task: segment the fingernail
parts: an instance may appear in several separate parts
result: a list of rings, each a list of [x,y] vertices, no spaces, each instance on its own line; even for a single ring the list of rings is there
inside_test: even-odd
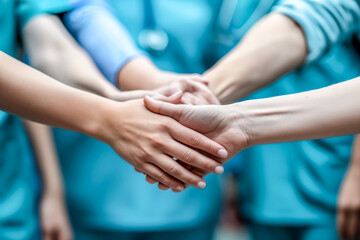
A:
[[[183,91],[179,91],[175,93],[174,92],[173,96],[177,96],[183,93],[181,92]]]
[[[197,185],[199,188],[204,189],[206,187],[206,183],[202,181],[198,182],[198,185]]]
[[[184,189],[184,187],[180,186],[176,187],[176,190],[179,191],[183,191]]]
[[[144,98],[150,101],[153,101],[153,98],[148,95],[144,95],[146,96]]]
[[[224,149],[220,149],[220,151],[219,149],[217,153],[219,157],[223,158],[227,158],[228,154],[228,152]]]
[[[218,174],[222,174],[224,172],[224,168],[222,166],[218,166],[215,168],[215,172]]]
[[[200,76],[200,79],[204,81],[209,82],[209,79],[203,76]]]

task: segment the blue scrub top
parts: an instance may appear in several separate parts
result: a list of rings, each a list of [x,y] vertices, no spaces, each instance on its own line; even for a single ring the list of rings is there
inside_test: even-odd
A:
[[[220,210],[221,200],[220,182],[218,176],[212,175],[207,178],[207,188],[203,190],[196,189],[192,187],[179,194],[175,194],[170,191],[164,192],[147,183],[144,176],[134,171],[134,168],[122,159],[108,146],[101,142],[81,134],[56,129],[54,133],[65,181],[68,204],[73,224],[87,226],[97,229],[104,229],[130,231],[150,231],[184,229],[213,224],[217,221]],[[155,15],[159,17],[158,22],[164,29],[168,31],[171,39],[168,51],[163,56],[150,56],[160,68],[180,72],[202,72],[205,68],[202,59],[203,43],[206,39],[210,26],[209,22],[214,18],[213,10],[208,1],[194,1],[190,0],[174,1],[166,0],[162,1],[154,1]],[[132,1],[110,1],[116,14],[135,40],[143,26],[143,17],[142,0]]]
[[[239,173],[239,207],[242,214],[247,218],[257,223],[275,225],[327,225],[335,223],[336,205],[338,191],[350,159],[353,136],[346,136],[334,138],[256,146],[244,151],[240,156],[245,160],[243,167]],[[296,1],[275,1],[273,11],[279,12],[292,18],[300,24],[304,31],[308,42],[309,53],[306,64],[302,68],[287,75],[268,87],[253,94],[250,99],[262,98],[294,93],[320,88],[356,77],[360,75],[360,58],[352,43],[352,38],[355,31],[354,27],[359,26],[360,12],[359,4],[354,1]],[[235,13],[239,15],[248,10],[243,9]]]
[[[0,111],[0,211],[0,239],[24,240],[29,239],[35,239],[38,233],[37,212],[36,201],[38,189],[37,188],[34,175],[34,165],[32,151],[24,128],[19,118],[2,111]],[[20,29],[32,18],[42,13],[47,8],[43,2],[42,9],[38,7],[39,2],[35,0],[24,0],[18,1],[0,0],[0,50],[13,57],[17,57],[18,48],[17,37],[18,29]]]
[[[32,239],[35,235],[37,223],[35,208],[34,175],[32,157],[28,140],[23,126],[20,119],[0,110],[0,207],[0,239]],[[16,35],[17,31],[16,9],[15,1],[0,0],[0,50],[9,55],[15,58],[18,48]]]

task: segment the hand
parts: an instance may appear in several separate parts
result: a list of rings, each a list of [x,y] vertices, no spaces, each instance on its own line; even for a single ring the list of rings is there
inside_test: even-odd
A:
[[[209,138],[225,147],[229,154],[228,158],[221,160],[223,162],[231,158],[238,152],[249,146],[247,135],[241,120],[237,120],[233,113],[235,112],[231,105],[225,106],[206,105],[202,106],[176,105],[156,100],[146,96],[144,99],[145,106],[152,112],[171,117],[183,125],[203,134]],[[194,172],[202,176],[208,173],[206,172],[201,172],[194,168]],[[151,183],[155,183],[154,179],[147,177],[147,180]],[[166,190],[166,186],[160,185],[161,189]]]
[[[356,143],[355,146],[352,158],[352,163],[344,180],[341,188],[339,196],[338,203],[337,221],[339,234],[342,239],[360,239],[360,189],[359,185],[360,181],[360,151],[356,147]]]
[[[112,136],[104,141],[111,145],[115,151],[139,171],[148,175],[167,186],[175,190],[181,191],[185,188],[183,183],[200,188],[204,188],[206,183],[202,178],[192,173],[171,158],[174,157],[193,166],[208,172],[223,173],[223,167],[218,162],[212,159],[219,157],[227,158],[227,153],[221,145],[194,131],[183,126],[173,119],[152,113],[145,108],[143,104],[143,100],[132,100],[115,106],[111,111],[111,116],[107,123],[103,123],[107,127],[100,133],[106,136]],[[179,102],[181,98],[181,93],[176,95],[172,96],[171,102]],[[208,157],[200,153],[194,149],[202,150],[210,155]],[[122,116],[125,112],[126,117]],[[210,157],[212,155],[216,157]]]
[[[167,77],[168,79],[172,79],[169,84],[159,88],[155,89],[154,91],[166,96],[170,96],[177,92],[182,91],[184,94],[180,102],[184,104],[194,105],[221,104],[216,97],[207,86],[209,82],[204,78],[197,74],[185,75],[169,73],[165,74],[163,78]]]
[[[112,93],[112,94],[107,96],[108,98],[113,100],[116,101],[122,102],[131,100],[140,99],[146,96],[157,97],[163,96],[163,95],[154,91],[144,90],[139,90],[125,91],[121,91],[117,90],[117,91]]]
[[[46,193],[41,197],[40,208],[40,216],[42,235],[42,239],[47,240],[73,240],[73,234],[70,226],[66,208],[63,198],[61,194],[54,194]]]

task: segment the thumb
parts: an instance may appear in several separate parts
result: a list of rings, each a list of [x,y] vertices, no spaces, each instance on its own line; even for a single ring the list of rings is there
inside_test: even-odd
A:
[[[179,104],[181,101],[183,96],[183,92],[182,91],[178,91],[170,96],[159,95],[155,96],[149,96],[151,97],[156,100],[164,102],[166,102],[174,104]],[[150,95],[146,95],[148,96]]]
[[[155,113],[167,116],[179,121],[184,106],[182,105],[177,105],[166,102],[160,101],[148,96],[145,96],[144,100],[144,104],[147,109]]]
[[[209,84],[209,80],[203,76],[201,75],[191,75],[189,76],[190,80],[192,80],[198,82],[205,85],[206,86],[210,85]]]

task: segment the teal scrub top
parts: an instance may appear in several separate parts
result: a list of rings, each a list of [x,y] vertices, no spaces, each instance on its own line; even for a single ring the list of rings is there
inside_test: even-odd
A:
[[[342,137],[286,143],[262,145],[245,150],[241,155],[244,160],[243,167],[239,172],[239,204],[240,212],[247,218],[256,223],[274,225],[325,225],[329,226],[335,222],[336,206],[338,191],[350,160],[353,136],[344,136]],[[286,0],[284,1],[275,1],[272,8],[268,8],[267,12],[274,11],[287,15],[297,21],[304,30],[308,43],[309,53],[306,64],[300,69],[285,76],[268,87],[253,94],[250,99],[269,97],[300,92],[320,88],[356,77],[360,75],[360,58],[353,45],[352,38],[355,31],[354,27],[359,26],[360,12],[359,4],[354,1],[296,1]],[[240,16],[250,9],[242,9],[235,13]]]
[[[38,231],[36,200],[36,185],[34,181],[34,166],[32,154],[29,142],[24,128],[19,118],[2,111],[0,111],[0,210],[0,239],[24,240],[36,238]],[[24,26],[28,20],[42,12],[35,6],[37,1],[23,0],[19,1],[9,0],[0,0],[0,50],[13,57],[17,57],[18,48],[17,37],[19,26]]]
[[[217,221],[220,210],[222,193],[218,176],[212,175],[207,178],[207,187],[203,191],[192,187],[177,195],[169,191],[165,192],[161,191],[155,186],[147,183],[144,176],[134,171],[133,167],[117,156],[111,148],[103,143],[86,136],[77,133],[56,129],[54,133],[66,185],[67,201],[73,224],[92,227],[98,229],[133,231],[147,231],[184,229],[213,224]],[[150,56],[160,68],[180,72],[202,72],[205,68],[202,59],[204,49],[203,44],[209,34],[210,24],[214,17],[214,10],[209,1],[177,0],[154,1],[155,15],[159,17],[158,23],[169,32],[171,40],[168,50],[163,56]],[[142,0],[124,1],[110,1],[121,22],[125,25],[135,40],[143,26],[143,17]]]

